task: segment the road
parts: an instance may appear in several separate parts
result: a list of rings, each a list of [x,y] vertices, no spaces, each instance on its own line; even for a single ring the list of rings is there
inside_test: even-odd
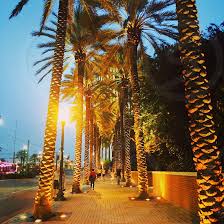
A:
[[[32,208],[34,201],[34,199],[37,188],[38,181],[37,178],[30,178],[28,179],[16,179],[0,180],[0,223],[7,220],[15,215],[31,208]],[[72,179],[72,175],[73,171],[71,170],[65,170],[66,176],[66,183],[70,183]]]
[[[32,207],[33,202],[37,186],[37,180],[38,179],[35,178],[31,179],[16,179],[0,180],[0,223],[8,219],[16,214]]]

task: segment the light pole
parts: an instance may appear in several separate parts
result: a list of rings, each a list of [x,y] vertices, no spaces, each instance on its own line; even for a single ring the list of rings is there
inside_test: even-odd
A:
[[[59,155],[56,151],[56,168],[55,168],[57,171],[59,157]]]
[[[59,182],[59,190],[55,199],[57,201],[64,201],[65,199],[63,189],[64,191],[63,180],[63,175],[64,171],[63,169],[63,165],[64,155],[63,157],[64,149],[64,130],[66,122],[67,119],[68,121],[69,115],[68,110],[64,110],[67,108],[61,108],[59,116],[59,118],[61,122],[61,130],[62,128],[61,135],[61,139],[60,156],[60,165]]]
[[[23,171],[27,171],[27,159],[28,145],[24,144],[22,148],[23,156],[23,160],[22,167]]]
[[[65,199],[63,191],[63,163],[64,155],[63,157],[64,147],[64,133],[65,121],[61,121],[62,132],[61,133],[61,140],[60,157],[60,166],[59,183],[59,190],[58,192],[55,200],[60,201],[66,200]]]

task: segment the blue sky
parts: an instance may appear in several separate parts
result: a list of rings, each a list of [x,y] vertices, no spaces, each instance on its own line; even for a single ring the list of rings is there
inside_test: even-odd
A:
[[[35,29],[38,29],[42,11],[42,5],[39,1],[33,0],[25,7],[23,12],[16,18],[9,21],[8,19],[10,12],[17,1],[14,0],[0,1],[0,31],[1,29],[0,41],[0,114],[4,119],[4,125],[0,127],[0,146],[4,148],[3,152],[0,152],[0,158],[4,157],[11,158],[13,149],[13,139],[16,121],[18,122],[16,148],[17,152],[30,138],[31,144],[31,153],[38,152],[41,150],[47,109],[48,98],[50,78],[45,79],[41,84],[37,84],[38,78],[34,76],[36,70],[31,66],[35,60],[40,59],[40,55],[35,46],[37,39],[31,37],[30,33]],[[215,23],[220,24],[224,19],[223,11],[224,5],[224,0],[197,0],[199,15],[200,26],[202,30],[210,23]],[[66,130],[66,135],[65,154],[70,154],[73,158],[74,134],[74,130],[71,124]]]

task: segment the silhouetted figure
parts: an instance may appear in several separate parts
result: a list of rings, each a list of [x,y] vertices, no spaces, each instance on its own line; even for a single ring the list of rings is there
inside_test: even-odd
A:
[[[96,176],[97,176],[95,171],[94,170],[93,168],[92,170],[89,177],[90,185],[90,186],[94,191]]]
[[[121,169],[117,169],[116,172],[117,180],[117,184],[120,185],[121,175]]]

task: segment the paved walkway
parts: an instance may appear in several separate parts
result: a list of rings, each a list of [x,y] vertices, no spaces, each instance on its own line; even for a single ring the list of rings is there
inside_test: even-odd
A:
[[[184,210],[173,206],[162,200],[140,201],[133,201],[128,198],[136,196],[136,188],[127,188],[119,186],[108,179],[104,181],[97,181],[96,183],[95,190],[89,190],[85,193],[81,194],[72,194],[68,192],[66,194],[67,200],[62,202],[56,202],[55,207],[55,211],[68,216],[64,220],[59,220],[43,222],[49,224],[99,224],[190,224],[195,223],[191,214]]]

